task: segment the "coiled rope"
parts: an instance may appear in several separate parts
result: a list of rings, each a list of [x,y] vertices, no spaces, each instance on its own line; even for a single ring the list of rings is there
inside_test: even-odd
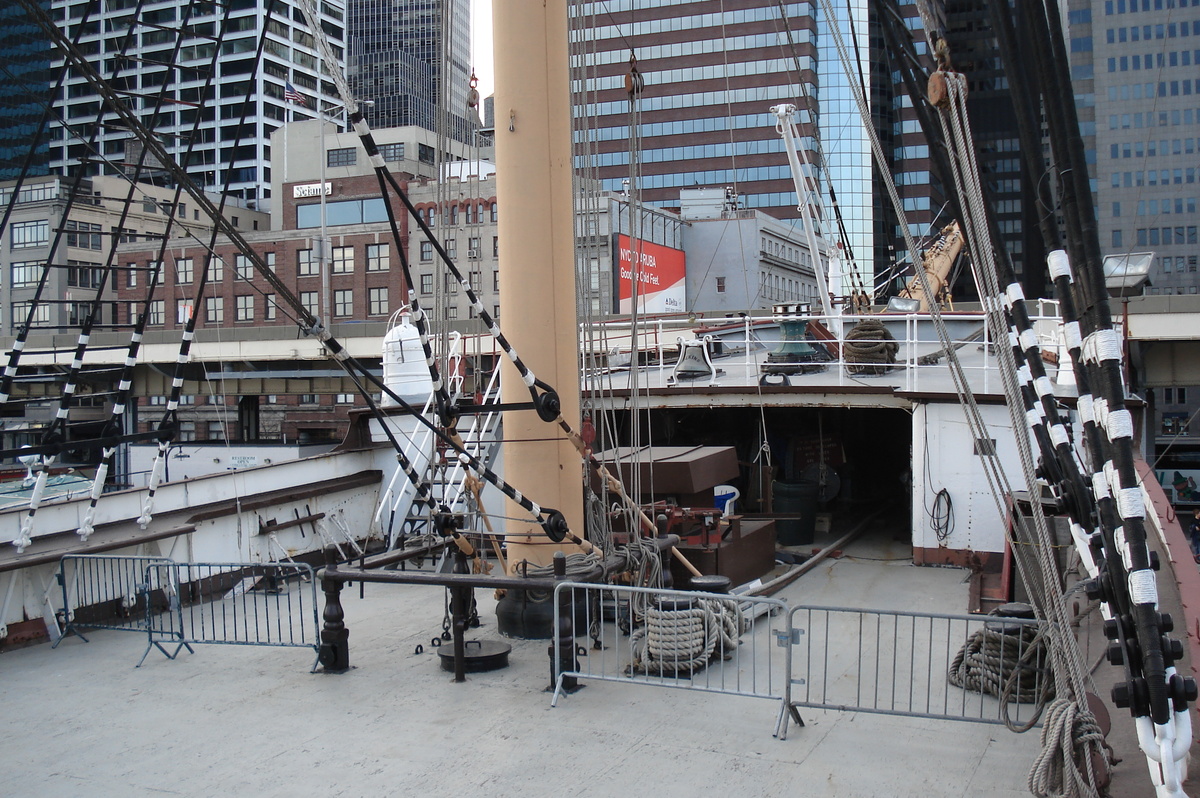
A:
[[[1048,671],[1049,655],[1042,632],[1037,625],[1022,625],[1017,629],[1000,621],[987,623],[970,637],[951,663],[947,676],[950,683],[967,690],[993,695],[1001,700],[1007,726],[1014,731],[1025,731],[1035,723],[1045,702],[1054,692],[1052,679]],[[1022,728],[1012,725],[1007,719],[1007,705],[1012,702],[1039,705],[1031,721]]]
[[[736,602],[716,599],[700,599],[690,608],[647,607],[644,612],[645,624],[634,631],[631,638],[633,656],[632,671],[654,675],[687,675],[704,668],[716,653],[723,659],[730,658],[745,627],[745,620]]]
[[[866,319],[855,325],[846,335],[842,350],[847,364],[847,371],[852,374],[883,374],[889,372],[895,362],[898,346],[893,336],[880,321],[873,319]]]

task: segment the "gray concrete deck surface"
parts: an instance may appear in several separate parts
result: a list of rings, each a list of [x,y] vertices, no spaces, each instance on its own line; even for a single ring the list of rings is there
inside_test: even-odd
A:
[[[69,638],[55,651],[45,644],[0,655],[0,699],[7,721],[0,730],[6,765],[3,793],[10,796],[205,795],[227,794],[368,796],[373,795],[613,795],[1020,796],[1038,743],[1036,734],[1016,735],[999,726],[805,709],[806,728],[792,728],[785,742],[771,737],[779,704],[773,701],[595,681],[550,708],[546,641],[516,641],[509,670],[469,676],[467,685],[455,685],[430,651],[429,639],[440,631],[444,595],[438,589],[369,585],[361,602],[356,585],[345,592],[353,670],[345,675],[308,674],[312,650],[203,646],[170,662],[154,651],[141,669],[133,668],[146,643],[139,634],[97,631],[89,643]],[[911,567],[904,544],[866,540],[853,550],[862,558],[826,562],[783,594],[791,602],[961,612],[966,602],[965,570]],[[485,634],[494,633],[491,598],[479,594]]]

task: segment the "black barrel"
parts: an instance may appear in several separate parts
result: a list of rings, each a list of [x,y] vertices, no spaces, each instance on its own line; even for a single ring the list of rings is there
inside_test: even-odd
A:
[[[780,546],[794,546],[811,544],[814,540],[819,487],[817,483],[808,481],[792,482],[778,480],[773,482],[772,490],[774,514],[799,516],[776,521],[777,539]]]

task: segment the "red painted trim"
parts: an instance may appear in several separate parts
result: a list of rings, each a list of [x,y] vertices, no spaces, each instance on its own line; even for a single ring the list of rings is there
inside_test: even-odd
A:
[[[1139,458],[1136,462],[1140,477],[1150,499],[1153,510],[1158,517],[1166,539],[1168,565],[1177,585],[1184,614],[1184,624],[1176,624],[1176,635],[1181,628],[1186,628],[1189,658],[1193,675],[1200,675],[1200,573],[1194,561],[1189,543],[1184,532],[1182,520],[1176,516],[1174,508],[1170,505],[1149,464]],[[1166,569],[1162,568],[1159,575],[1166,575]]]

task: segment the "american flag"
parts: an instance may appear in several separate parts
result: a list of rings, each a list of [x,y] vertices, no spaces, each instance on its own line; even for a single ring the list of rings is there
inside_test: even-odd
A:
[[[295,103],[303,107],[307,107],[307,102],[303,95],[296,90],[290,82],[287,82],[283,98],[287,101]]]

